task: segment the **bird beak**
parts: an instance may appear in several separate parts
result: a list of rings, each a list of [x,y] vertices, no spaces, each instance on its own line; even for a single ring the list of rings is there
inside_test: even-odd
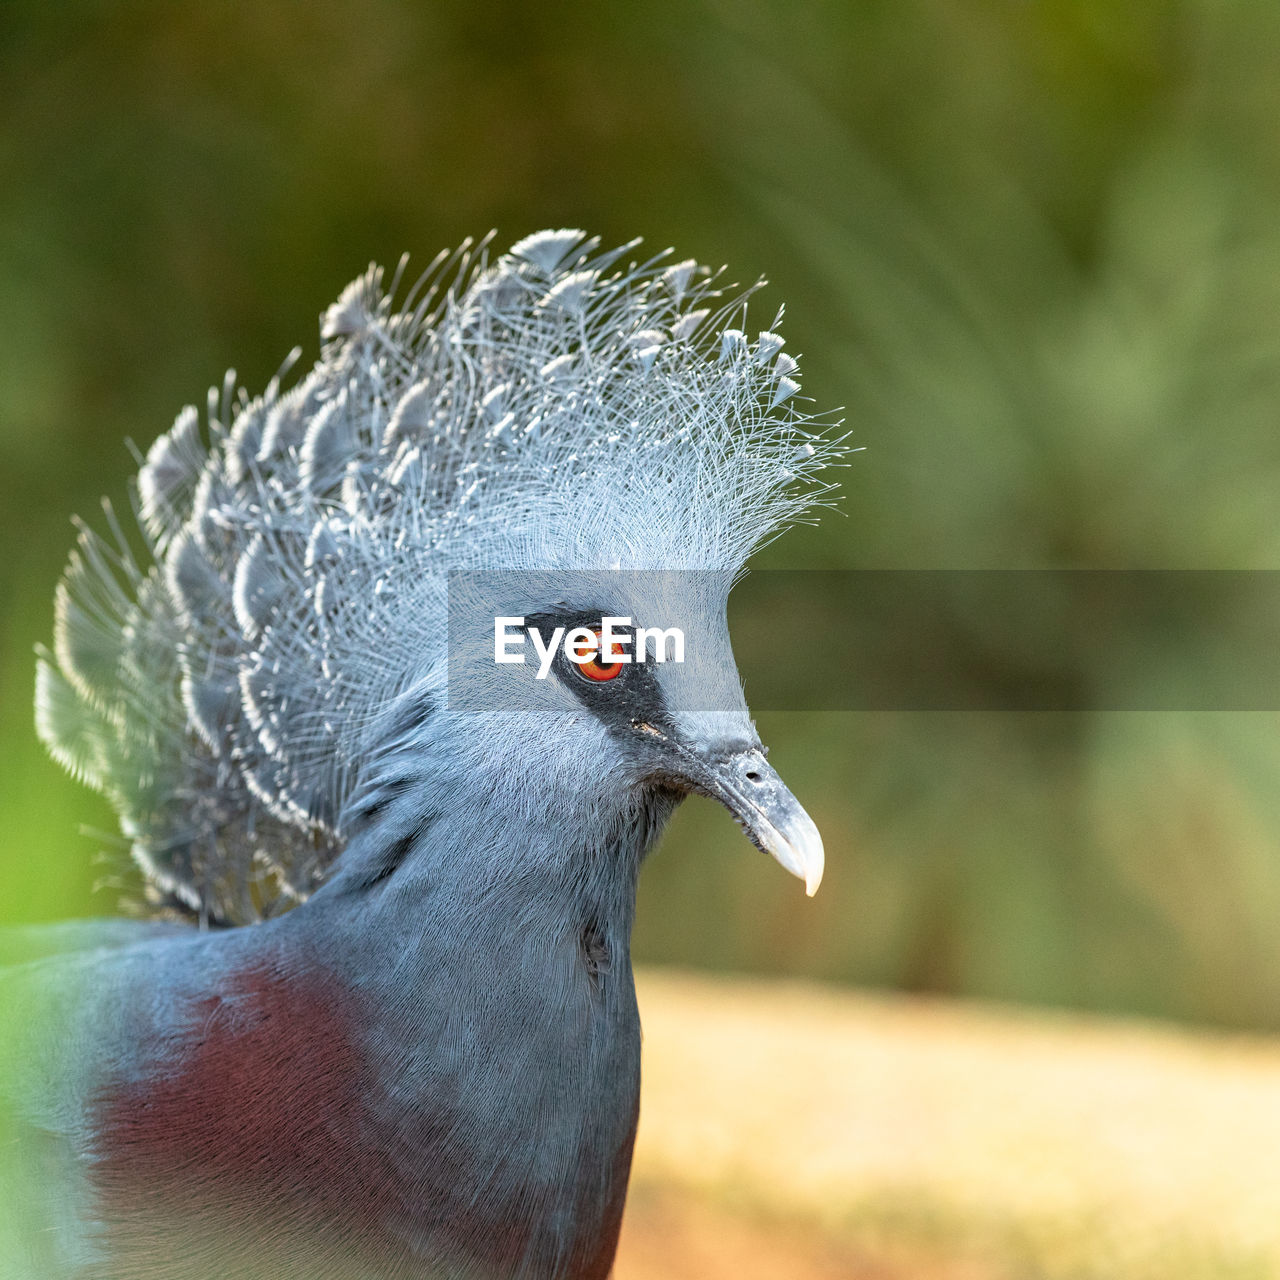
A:
[[[735,753],[721,760],[705,760],[693,781],[696,789],[725,805],[756,846],[776,859],[784,868],[804,881],[807,895],[814,896],[821,882],[824,869],[823,843],[815,824],[757,748]]]

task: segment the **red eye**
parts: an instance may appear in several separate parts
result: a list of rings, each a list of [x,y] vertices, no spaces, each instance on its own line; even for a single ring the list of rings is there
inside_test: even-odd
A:
[[[599,658],[599,651],[597,647],[596,655],[577,665],[578,669],[584,678],[598,682],[608,681],[617,677],[621,672],[624,664],[619,661],[600,663]],[[609,656],[614,657],[622,651],[615,647]],[[593,632],[599,641],[600,631]]]

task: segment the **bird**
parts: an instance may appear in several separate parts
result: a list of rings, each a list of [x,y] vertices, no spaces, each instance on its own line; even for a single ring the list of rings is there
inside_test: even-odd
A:
[[[17,1154],[6,1175],[18,1277],[171,1280],[224,1276],[303,1280],[603,1280],[615,1259],[637,1124],[641,1031],[629,952],[639,868],[682,798],[697,793],[724,804],[753,843],[816,891],[825,861],[819,830],[770,764],[748,710],[725,623],[728,593],[755,549],[836,501],[827,474],[845,449],[831,416],[808,410],[778,324],[749,335],[746,292],[695,262],[552,228],[495,252],[492,235],[440,255],[416,281],[371,265],[322,316],[318,361],[292,384],[297,349],[261,394],[249,395],[232,373],[140,455],[130,528],[107,505],[103,532],[83,524],[56,598],[53,646],[37,654],[36,729],[57,762],[111,800],[140,888],[121,916],[10,930],[0,982],[0,1087]]]

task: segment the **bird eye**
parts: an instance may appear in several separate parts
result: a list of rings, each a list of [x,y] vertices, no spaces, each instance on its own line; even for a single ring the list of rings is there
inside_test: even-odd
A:
[[[595,655],[576,665],[577,669],[584,678],[597,682],[609,681],[617,677],[621,672],[624,664],[620,661],[601,662],[598,644]],[[615,645],[607,657],[613,658],[624,652]],[[597,629],[594,633],[598,642],[600,638],[600,633]]]

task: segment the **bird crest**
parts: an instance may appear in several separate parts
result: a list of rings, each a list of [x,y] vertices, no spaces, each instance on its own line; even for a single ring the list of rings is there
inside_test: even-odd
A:
[[[578,230],[539,231],[492,258],[487,240],[443,255],[402,295],[404,261],[388,282],[376,266],[351,283],[322,318],[320,360],[287,391],[278,378],[252,398],[229,376],[202,416],[188,406],[150,449],[136,479],[136,511],[148,554],[139,560],[113,517],[106,538],[84,528],[58,591],[54,647],[37,662],[37,729],[60,763],[111,799],[154,904],[220,923],[250,923],[309,896],[344,847],[343,814],[380,713],[400,694],[441,669],[447,657],[446,575],[457,570],[721,570],[730,581],[754,549],[828,500],[832,486],[818,475],[843,449],[799,403],[796,365],[773,328],[748,336],[744,298],[692,261],[630,260],[637,242],[607,252]]]

